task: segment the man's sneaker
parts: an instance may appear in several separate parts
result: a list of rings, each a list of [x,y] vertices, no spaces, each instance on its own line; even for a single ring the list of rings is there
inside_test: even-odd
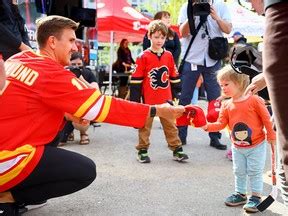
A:
[[[150,163],[150,158],[149,158],[147,149],[142,149],[138,151],[138,155],[137,160],[141,163]]]
[[[217,138],[212,138],[210,141],[210,146],[220,150],[226,150],[227,148],[227,146],[220,143],[219,139]]]
[[[246,203],[247,199],[248,198],[244,195],[239,194],[241,193],[233,193],[232,195],[228,197],[225,201],[225,204],[228,206],[233,206],[231,207],[242,205]]]
[[[180,162],[188,159],[189,158],[183,151],[182,147],[178,147],[177,149],[173,151],[173,159]]]
[[[0,203],[0,216],[19,216],[19,214],[17,206],[15,203]]]
[[[18,206],[19,210],[19,213],[22,214],[28,211],[38,208],[42,207],[47,204],[47,200],[43,200],[45,201],[34,202],[36,203],[30,204],[29,205],[23,204]],[[0,215],[1,216],[1,213]]]
[[[247,212],[254,213],[258,212],[257,206],[261,203],[261,198],[256,196],[251,196],[248,200],[248,201],[243,207],[243,209]]]

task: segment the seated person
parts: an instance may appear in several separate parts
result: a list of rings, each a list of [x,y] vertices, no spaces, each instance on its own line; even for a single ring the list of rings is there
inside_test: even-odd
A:
[[[127,39],[122,39],[122,42],[121,40],[120,45],[117,51],[117,59],[115,63],[113,65],[113,72],[114,70],[119,73],[124,73],[130,70],[131,69],[131,65],[135,63],[135,61],[133,60],[131,52],[128,46],[129,43]],[[128,76],[126,77],[119,77],[120,82],[118,90],[118,97],[122,98],[124,99],[127,93],[128,89]]]
[[[92,87],[97,89],[99,88],[95,76],[90,69],[85,67],[83,64],[83,58],[81,53],[79,52],[74,52],[71,56],[70,63],[71,61],[71,66],[68,68],[77,75],[75,76],[79,76],[81,77],[79,78]],[[83,125],[67,120],[67,121],[61,133],[61,139],[59,145],[59,146],[63,146],[68,141],[74,141],[74,134],[73,132],[74,128],[75,128],[80,131],[80,140],[79,144],[84,145],[89,144],[90,142],[89,137],[87,133],[88,127],[89,129],[89,124],[87,125]]]

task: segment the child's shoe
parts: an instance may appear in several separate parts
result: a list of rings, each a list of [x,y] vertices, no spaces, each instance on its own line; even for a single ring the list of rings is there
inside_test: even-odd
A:
[[[231,207],[242,205],[246,203],[247,199],[246,195],[243,195],[237,192],[235,193],[234,193],[225,200],[225,204],[228,206],[232,206]]]
[[[188,155],[186,155],[183,151],[182,147],[179,147],[173,151],[173,159],[180,162],[188,159],[189,158]]]
[[[232,160],[232,151],[233,150],[229,149],[226,154],[226,156],[231,162]]]
[[[261,203],[261,198],[257,196],[251,196],[248,201],[243,207],[243,209],[247,212],[254,213],[258,212],[257,206]]]
[[[150,156],[149,158],[147,149],[142,149],[138,151],[138,155],[137,160],[141,163],[150,163]]]

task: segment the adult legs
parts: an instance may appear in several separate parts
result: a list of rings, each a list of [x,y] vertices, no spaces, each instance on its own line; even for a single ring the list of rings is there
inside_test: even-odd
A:
[[[288,191],[287,187],[288,183],[288,103],[286,102],[288,87],[288,72],[287,55],[288,45],[287,41],[288,29],[287,30],[288,2],[275,4],[266,10],[266,30],[264,40],[265,51],[264,52],[263,69],[271,101],[277,130],[277,145],[279,145],[280,152],[279,156],[282,162],[282,166],[279,166],[284,169],[281,173],[282,186],[282,190],[286,195],[285,199],[287,200],[288,195]]]
[[[203,77],[205,89],[206,89],[208,102],[209,102],[216,99],[220,96],[220,87],[217,81],[217,72],[221,67],[221,63],[219,60],[215,65],[211,67],[199,66],[199,69]],[[221,139],[221,133],[219,132],[209,132],[210,142],[211,146],[217,148],[215,149],[226,150],[227,146],[220,143],[219,139]]]
[[[68,139],[68,136],[73,132],[74,128],[74,127],[72,123],[72,121],[67,121],[64,126],[64,127],[61,132],[60,142],[62,143],[66,143]]]
[[[92,183],[96,177],[96,167],[94,162],[90,159],[77,153],[68,151],[64,149],[48,146],[46,146],[42,157],[34,171],[21,183],[10,190],[15,202],[20,203],[31,204],[48,199],[73,193],[86,187]]]
[[[198,79],[200,75],[200,74],[199,70],[192,71],[191,68],[191,64],[187,62],[185,62],[183,66],[183,70],[181,75],[181,79],[182,87],[180,99],[179,104],[184,106],[190,104],[192,99],[194,90]],[[179,137],[182,143],[182,145],[185,145],[187,142],[186,137],[187,139],[187,126],[180,126],[179,128],[178,126],[179,133]]]

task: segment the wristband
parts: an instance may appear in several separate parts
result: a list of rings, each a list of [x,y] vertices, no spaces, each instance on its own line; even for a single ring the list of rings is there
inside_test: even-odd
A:
[[[155,106],[151,106],[150,109],[150,117],[155,117],[156,115],[156,107]]]

